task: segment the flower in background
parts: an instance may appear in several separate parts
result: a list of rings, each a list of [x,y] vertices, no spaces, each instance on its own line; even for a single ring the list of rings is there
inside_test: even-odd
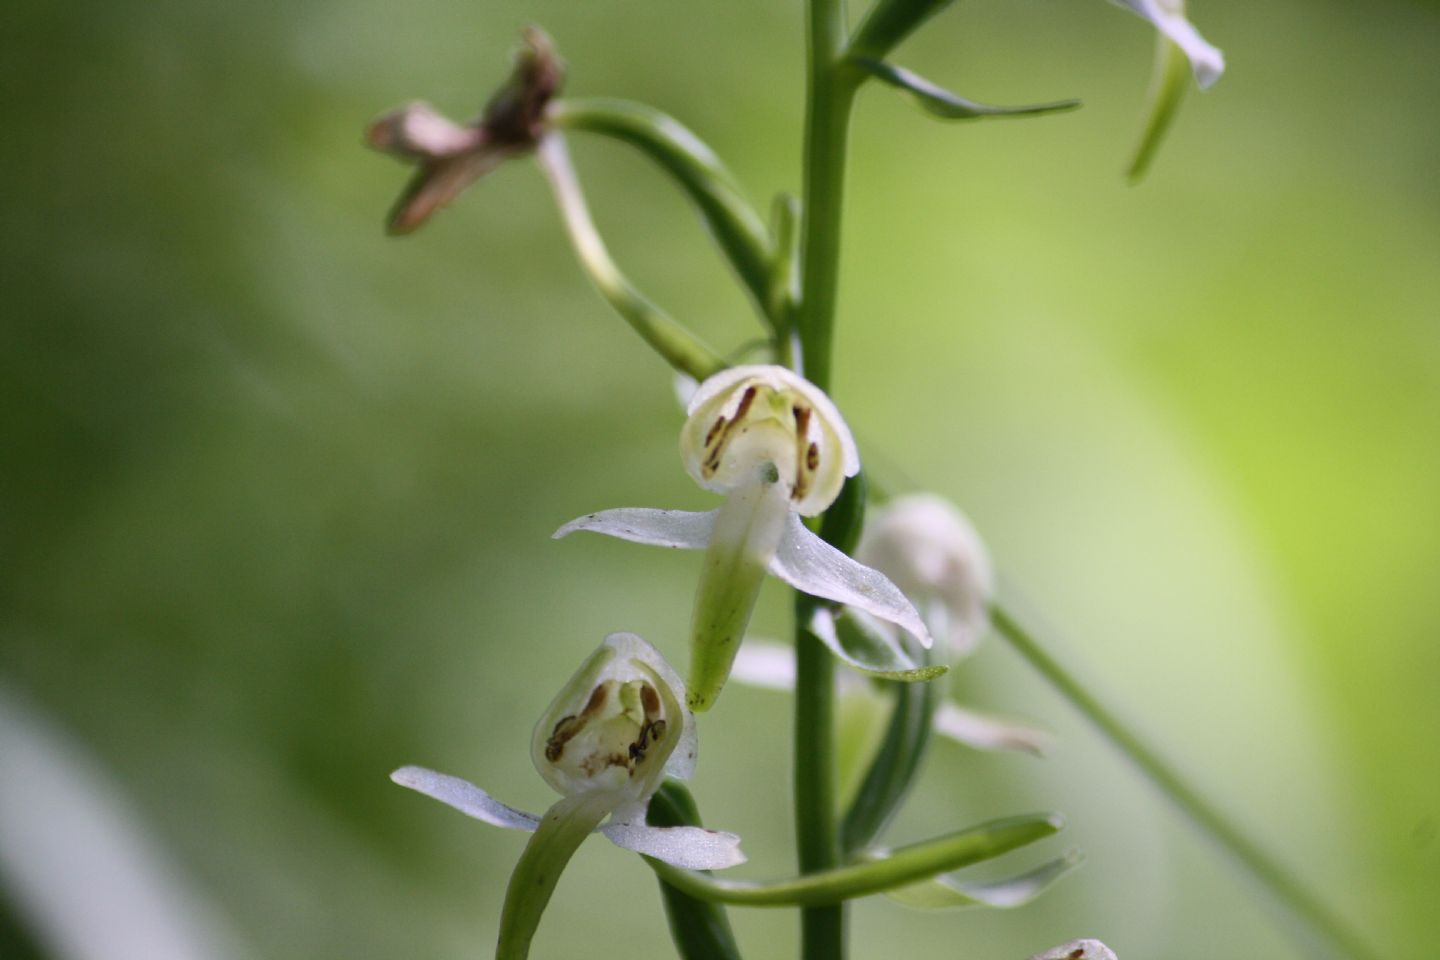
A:
[[[617,845],[688,869],[719,869],[745,862],[736,835],[695,827],[651,827],[645,822],[647,804],[666,776],[688,779],[694,768],[697,747],[693,717],[684,706],[684,688],[677,674],[654,647],[634,634],[610,634],[560,692],[534,728],[531,759],[546,782],[563,796],[541,816],[511,808],[464,779],[409,765],[392,773],[392,780],[492,825],[534,833],[511,877],[501,920],[499,954],[522,958],[560,874],[580,842],[597,829]]]
[[[1214,84],[1225,69],[1224,54],[1204,39],[1186,17],[1184,0],[1113,0],[1116,4],[1129,9],[1150,22],[1157,28],[1157,51],[1142,131],[1126,173],[1133,184],[1145,175],[1174,119],[1189,84],[1187,73],[1192,73],[1202,91]]]
[[[1225,69],[1223,53],[1204,39],[1186,17],[1184,0],[1111,0],[1116,4],[1126,8],[1152,23],[1165,38],[1179,48],[1188,60],[1200,89],[1207,89],[1217,81]]]
[[[958,659],[972,652],[989,626],[989,606],[994,590],[994,576],[986,547],[969,520],[951,502],[934,494],[912,494],[896,498],[870,514],[855,559],[885,574],[916,604],[932,635],[946,644],[950,657]]]
[[[1102,942],[1092,939],[1080,939],[1065,943],[1032,956],[1029,960],[1118,960],[1117,955]]]
[[[860,470],[853,436],[832,402],[821,390],[783,366],[753,365],[731,368],[708,378],[691,396],[679,444],[686,469],[699,485],[726,497],[721,508],[703,513],[642,508],[613,509],[582,517],[559,528],[557,538],[582,529],[640,543],[707,551],[692,618],[689,705],[696,710],[708,709],[724,685],[767,572],[807,594],[857,608],[881,620],[898,625],[926,648],[932,642],[922,619],[901,590],[882,574],[855,561],[811,532],[800,518],[821,513],[837,498],[846,479]]]
[[[420,165],[390,214],[389,231],[393,234],[407,234],[417,229],[439,209],[453,201],[474,182],[510,158],[534,150],[545,130],[544,111],[562,83],[563,71],[547,35],[534,26],[527,30],[508,82],[493,96],[480,117],[464,125],[454,124],[427,104],[419,101],[391,111],[371,122],[364,137],[370,146]]]

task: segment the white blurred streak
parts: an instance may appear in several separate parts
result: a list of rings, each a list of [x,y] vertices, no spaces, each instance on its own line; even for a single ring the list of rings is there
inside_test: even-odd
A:
[[[0,682],[0,882],[28,932],[48,954],[62,960],[228,960],[244,955],[211,906],[196,896],[136,816],[117,785],[85,754],[84,747],[47,722],[32,706]]]

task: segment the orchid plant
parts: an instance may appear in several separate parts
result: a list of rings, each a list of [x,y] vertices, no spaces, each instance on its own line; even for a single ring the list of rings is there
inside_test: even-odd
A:
[[[1055,814],[1013,816],[895,849],[879,842],[912,788],[933,731],[976,748],[1043,755],[1051,737],[1025,722],[982,714],[945,697],[946,676],[992,631],[1003,637],[1189,817],[1315,931],[1350,956],[1367,956],[1361,942],[1057,663],[996,599],[989,556],[973,525],[951,503],[933,494],[887,497],[862,474],[859,445],[829,393],[849,121],[858,91],[872,80],[899,89],[935,118],[958,121],[1044,116],[1079,106],[1074,100],[1005,108],[970,101],[892,62],[895,48],[949,5],[949,0],[875,0],[853,28],[839,0],[807,0],[803,196],[780,196],[767,223],[714,152],[676,120],[640,103],[560,98],[564,72],[548,36],[530,28],[511,75],[476,120],[458,125],[421,102],[383,114],[368,128],[368,143],[417,167],[389,218],[392,233],[411,234],[498,164],[533,154],[546,178],[579,263],[606,301],[692,389],[679,433],[680,458],[689,477],[724,501],[706,513],[633,506],[600,510],[559,526],[555,538],[585,531],[643,544],[705,553],[692,607],[685,683],[657,649],[633,634],[612,633],[556,697],[534,729],[530,746],[536,769],[562,797],[541,816],[511,808],[465,780],[412,766],[394,772],[394,781],[492,825],[532,833],[512,873],[498,927],[497,958],[523,959],[567,861],[593,831],[640,855],[657,875],[677,952],[688,960],[742,956],[726,915],[727,905],[797,908],[804,960],[834,960],[848,955],[847,902],[879,893],[915,907],[1018,907],[1079,864],[1068,852],[1003,880],[975,881],[957,870],[1050,837],[1062,827]],[[593,218],[565,138],[580,133],[612,138],[639,150],[688,196],[751,302],[764,330],[763,358],[737,367],[643,294],[614,261]],[[710,716],[732,672],[738,679],[795,694],[794,805],[798,874],[771,883],[715,877],[709,871],[741,864],[737,837],[703,828],[692,797],[681,785],[696,764],[696,714]],[[1192,76],[1204,89],[1223,72],[1223,57],[1187,20],[1183,0],[1114,0],[1154,25],[1159,51],[1146,122],[1129,173],[1136,178],[1148,167]],[[747,639],[752,612],[766,574],[794,588],[794,644]],[[1032,960],[1114,960],[1115,952],[1097,939],[1078,939],[1035,954]]]

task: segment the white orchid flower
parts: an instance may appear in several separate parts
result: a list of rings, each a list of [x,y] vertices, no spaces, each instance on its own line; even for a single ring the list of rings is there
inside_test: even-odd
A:
[[[1205,40],[1186,17],[1184,0],[1111,0],[1118,5],[1125,7],[1148,21],[1165,37],[1179,47],[1188,59],[1199,88],[1207,89],[1217,81],[1226,68],[1223,53]]]
[[[1057,946],[1032,956],[1029,960],[1118,960],[1117,955],[1101,941],[1090,939],[1078,939]]]
[[[904,629],[926,648],[932,642],[922,619],[899,588],[879,572],[859,564],[809,531],[800,517],[821,514],[839,494],[845,480],[860,470],[854,437],[831,401],[820,389],[784,367],[753,364],[724,370],[703,382],[690,398],[679,447],[687,470],[699,485],[727,497],[720,509],[702,513],[641,508],[614,509],[582,517],[559,528],[557,538],[582,529],[644,544],[707,551],[692,618],[689,705],[696,710],[709,709],[725,682],[767,572],[807,594],[857,608]]]
[[[933,494],[912,494],[896,498],[869,515],[855,559],[883,573],[915,602],[932,635],[946,643],[951,657],[957,659],[971,653],[989,626],[989,605],[994,592],[994,575],[986,547],[971,523],[949,500]]]
[[[597,830],[621,847],[689,869],[720,869],[744,862],[737,835],[695,827],[653,827],[646,824],[647,804],[667,775],[686,780],[693,771],[697,749],[693,715],[684,706],[684,687],[677,674],[654,647],[634,634],[610,634],[560,692],[534,728],[531,756],[539,773],[562,797],[541,816],[510,807],[463,779],[408,765],[392,773],[392,780],[492,825],[534,833],[511,877],[501,920],[497,960],[525,958],[539,918],[566,863],[586,836]]]

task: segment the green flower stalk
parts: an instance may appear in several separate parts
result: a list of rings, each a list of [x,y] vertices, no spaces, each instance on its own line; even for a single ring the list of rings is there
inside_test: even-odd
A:
[[[695,721],[684,705],[684,687],[676,673],[653,646],[634,634],[610,634],[563,688],[537,724],[532,735],[532,758],[539,773],[563,797],[540,817],[508,806],[467,781],[419,767],[404,767],[391,774],[394,781],[492,825],[534,833],[511,876],[502,913],[496,960],[523,960],[562,870],[582,841],[597,829],[618,846],[687,869],[719,869],[744,862],[736,835],[689,826],[655,827],[646,824],[647,803],[668,775],[685,780],[693,771],[696,754]]]

